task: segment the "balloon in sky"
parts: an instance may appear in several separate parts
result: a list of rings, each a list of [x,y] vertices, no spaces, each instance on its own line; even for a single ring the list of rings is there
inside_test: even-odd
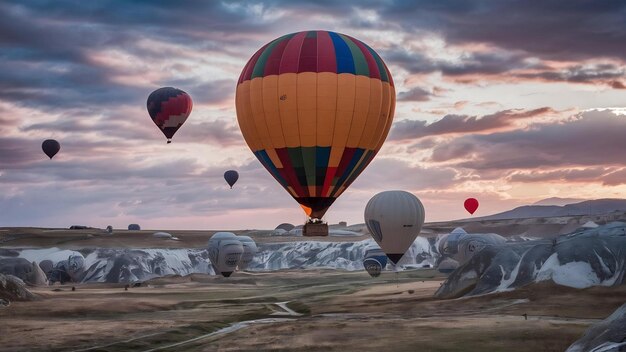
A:
[[[384,142],[392,123],[395,105],[395,91],[391,74],[378,54],[364,43],[346,35],[325,31],[304,31],[283,36],[267,44],[255,53],[245,66],[238,81],[236,93],[236,107],[239,126],[248,145],[262,164],[301,206],[310,219],[321,219],[331,205],[370,163]]]
[[[471,214],[472,214],[478,209],[479,205],[479,203],[477,199],[473,198],[469,198],[465,200],[464,205],[465,209]]]
[[[365,251],[363,263],[365,269],[371,277],[378,277],[387,264],[387,257],[383,251],[377,246],[373,245],[374,246],[368,246]]]
[[[42,149],[45,154],[51,159],[57,154],[60,149],[60,145],[59,142],[53,139],[46,139],[42,144]]]
[[[193,103],[190,96],[182,90],[170,87],[164,87],[156,90],[149,95],[147,102],[147,107],[149,114],[153,121],[162,132],[167,139],[167,143],[171,143],[171,139],[177,131],[187,119],[191,112]]]
[[[237,171],[233,170],[229,170],[224,173],[224,178],[229,185],[232,190],[233,185],[238,181],[239,175]]]
[[[419,233],[424,222],[425,216],[424,207],[418,198],[414,195],[408,192],[402,191],[386,191],[377,194],[369,200],[365,209],[364,216],[366,225],[372,236],[392,262],[396,264],[412,244]]]
[[[216,273],[219,273],[225,277],[229,277],[235,270],[241,258],[244,251],[242,243],[237,239],[235,234],[228,232],[217,232],[209,239],[208,246],[208,250],[209,258],[214,268]]]

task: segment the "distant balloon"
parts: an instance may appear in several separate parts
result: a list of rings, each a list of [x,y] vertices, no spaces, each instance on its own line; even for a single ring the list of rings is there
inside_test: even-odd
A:
[[[147,107],[149,114],[153,121],[162,132],[167,139],[167,143],[171,143],[171,139],[177,131],[183,124],[191,113],[193,104],[190,96],[182,90],[170,87],[164,87],[156,90],[150,94],[147,100]]]
[[[232,190],[233,185],[238,181],[239,175],[237,171],[233,170],[229,170],[224,173],[224,178],[229,185]]]
[[[383,144],[392,124],[396,97],[394,84],[390,73],[380,56],[362,41],[340,33],[318,30],[287,34],[270,42],[255,53],[244,67],[237,84],[235,101],[238,122],[246,143],[260,162],[292,197],[296,200],[313,223],[321,219],[332,204],[353,182],[371,162]]]
[[[456,254],[459,240],[464,237],[468,235],[466,231],[461,227],[457,227],[452,231],[448,234],[441,237],[441,238],[438,242],[437,247],[439,254],[444,255],[449,255]]]
[[[235,234],[228,232],[216,232],[209,240],[208,244],[209,258],[214,268],[216,273],[219,273],[225,277],[229,277],[236,269],[243,254],[244,250],[242,243],[237,239]]]
[[[363,264],[365,269],[371,277],[378,277],[387,265],[387,257],[383,251],[377,246],[371,246],[365,249]]]
[[[45,154],[51,159],[58,153],[60,149],[60,145],[59,142],[53,139],[46,139],[42,144],[42,149]]]
[[[85,258],[81,254],[77,253],[69,256],[68,261],[67,272],[73,282],[79,282],[85,269]]]
[[[458,240],[456,250],[450,256],[460,264],[463,264],[470,260],[473,256],[487,246],[498,246],[504,244],[507,240],[503,237],[493,233],[488,233],[484,234],[469,234],[462,237]]]
[[[479,203],[477,199],[473,198],[469,198],[465,200],[464,205],[465,209],[471,214],[472,214],[478,209],[479,205]]]
[[[417,197],[409,192],[401,191],[386,191],[377,194],[369,200],[365,209],[364,216],[366,225],[372,236],[393,263],[397,264],[400,259],[412,244],[420,232],[424,222],[425,214],[423,205]]]
[[[238,267],[239,270],[245,270],[253,260],[255,254],[257,253],[258,249],[254,240],[248,236],[236,236],[236,238],[242,243],[243,247],[243,253],[239,262]]]

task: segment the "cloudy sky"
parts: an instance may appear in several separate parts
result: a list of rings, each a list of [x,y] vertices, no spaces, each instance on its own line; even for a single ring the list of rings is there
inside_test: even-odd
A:
[[[234,103],[235,82],[248,58],[264,44],[284,34],[303,30],[322,29],[346,33],[371,45],[386,62],[395,80],[398,100],[394,125],[378,157],[327,212],[326,221],[361,222],[365,202],[377,192],[390,189],[409,190],[421,198],[430,221],[466,217],[462,203],[469,195],[481,200],[478,217],[550,197],[587,199],[624,196],[626,189],[626,34],[626,1],[355,1],[133,1],[4,1],[0,4],[0,226],[68,226],[72,224],[124,227],[132,221],[153,229],[219,229],[270,228],[281,222],[302,223],[305,219],[300,207],[263,168],[246,146],[237,124]],[[175,86],[188,92],[194,100],[194,111],[169,146],[149,118],[144,104],[149,93],[160,86]],[[41,141],[50,137],[61,141],[62,150],[51,162],[41,151]],[[221,176],[230,167],[239,170],[241,177],[234,190],[229,190]]]

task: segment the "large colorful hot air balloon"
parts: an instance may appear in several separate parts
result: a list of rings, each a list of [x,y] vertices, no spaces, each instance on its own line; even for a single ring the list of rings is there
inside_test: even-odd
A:
[[[264,166],[301,206],[313,222],[320,220],[327,210],[373,159],[385,140],[391,126],[395,105],[395,91],[391,74],[378,54],[363,42],[343,34],[325,31],[306,31],[286,35],[270,42],[255,53],[245,66],[238,81],[236,95],[236,107],[239,126],[249,147]]]
[[[45,154],[51,159],[57,154],[60,149],[60,145],[59,142],[53,139],[46,139],[42,144],[42,149]]]
[[[477,199],[473,198],[469,198],[464,201],[464,207],[470,214],[474,214],[474,212],[478,209],[479,205],[479,203]]]
[[[177,131],[183,124],[191,113],[193,104],[190,96],[182,90],[170,87],[164,87],[156,90],[149,95],[147,102],[147,107],[149,114],[153,121],[162,132],[167,139],[167,143],[171,143],[171,139]]]

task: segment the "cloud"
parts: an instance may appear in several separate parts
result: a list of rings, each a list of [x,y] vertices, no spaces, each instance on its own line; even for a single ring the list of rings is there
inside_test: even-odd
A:
[[[453,0],[433,3],[402,1],[380,7],[380,16],[392,24],[397,24],[405,29],[424,30],[440,33],[448,43],[454,44],[477,43],[485,43],[509,50],[522,50],[533,56],[554,60],[577,60],[601,57],[626,59],[626,49],[622,44],[626,34],[626,23],[623,18],[626,3],[620,1],[592,2],[577,0],[565,3],[557,0],[550,0],[538,2],[526,1],[499,1],[463,2]]]
[[[619,79],[626,77],[626,67],[613,64],[595,64],[585,66],[581,65],[577,65],[561,69],[546,70],[528,73],[514,73],[515,77],[526,79],[539,79],[544,81],[555,82],[590,83],[595,84],[605,84],[617,89],[622,89],[623,84]]]
[[[231,146],[241,146],[245,145],[245,141],[242,136],[238,126],[235,123],[235,117],[230,121],[219,119],[206,122],[194,123],[190,123],[189,126],[185,126],[185,141],[190,141],[200,143],[205,143],[214,144],[226,147]]]
[[[405,92],[401,92],[397,94],[397,101],[414,101],[421,102],[430,100],[432,93],[427,90],[420,87],[415,87]]]
[[[531,110],[516,109],[504,110],[493,114],[480,117],[463,115],[446,115],[441,119],[430,124],[420,120],[403,120],[395,123],[390,134],[389,140],[403,140],[416,139],[431,136],[451,134],[462,134],[484,132],[510,127],[514,127],[516,122],[554,112],[554,110],[548,107],[544,107]]]
[[[511,182],[522,182],[526,183],[535,182],[576,182],[580,183],[595,182],[600,182],[607,174],[611,173],[615,170],[614,168],[594,167],[589,168],[575,169],[561,169],[546,171],[532,171],[514,172],[505,178]]]
[[[626,148],[626,118],[607,110],[585,112],[565,122],[544,123],[532,125],[528,128],[482,135],[463,136],[438,145],[434,148],[431,160],[438,162],[457,160],[455,166],[478,170],[509,169],[531,169],[560,166],[565,167],[604,165],[626,165],[623,153]]]

